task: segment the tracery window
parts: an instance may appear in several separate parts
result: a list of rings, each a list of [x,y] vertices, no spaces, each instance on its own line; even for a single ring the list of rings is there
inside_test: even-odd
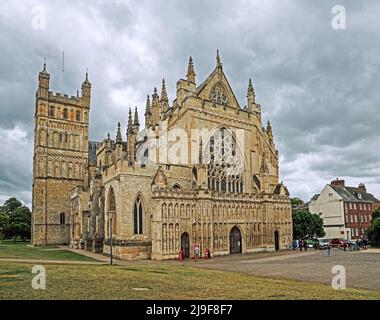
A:
[[[210,94],[210,100],[216,103],[226,105],[228,104],[228,100],[227,95],[221,84],[217,84],[213,89]]]
[[[208,189],[213,191],[233,193],[243,193],[243,182],[242,178],[243,170],[243,157],[233,138],[231,131],[226,128],[222,128],[217,131],[214,134],[210,139],[209,143],[205,151],[205,156],[204,158],[207,165],[208,183]]]

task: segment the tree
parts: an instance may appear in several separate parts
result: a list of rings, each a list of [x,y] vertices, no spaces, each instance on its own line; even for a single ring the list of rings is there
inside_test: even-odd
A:
[[[291,199],[292,208],[297,208],[304,205],[304,201],[302,199],[298,198],[291,198],[290,201]]]
[[[323,219],[316,214],[312,214],[306,209],[301,209],[299,210],[293,210],[292,218],[293,220],[293,238],[295,239],[310,238],[314,238],[323,237],[325,234],[323,227]]]
[[[1,208],[0,209],[0,239],[5,237],[5,234],[8,228],[9,224],[9,216],[3,212]]]
[[[8,215],[9,216],[16,211],[16,209],[22,206],[22,204],[20,201],[13,197],[5,201],[3,206],[2,207],[2,211]]]
[[[370,228],[367,230],[367,234],[368,238],[372,243],[375,246],[380,246],[380,208],[378,208],[372,212],[372,220]]]
[[[0,233],[6,238],[12,238],[16,241],[19,237],[23,241],[26,239],[30,239],[31,229],[31,214],[30,210],[19,201],[15,198],[9,198],[4,204],[1,208],[0,221]]]

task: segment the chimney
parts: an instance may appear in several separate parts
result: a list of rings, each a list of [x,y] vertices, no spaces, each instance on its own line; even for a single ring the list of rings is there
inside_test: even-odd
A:
[[[367,193],[366,187],[364,183],[360,183],[358,187],[358,191],[363,194]]]
[[[332,186],[341,187],[343,187],[341,188],[345,187],[345,180],[339,180],[337,177],[337,179],[332,181],[331,184]]]

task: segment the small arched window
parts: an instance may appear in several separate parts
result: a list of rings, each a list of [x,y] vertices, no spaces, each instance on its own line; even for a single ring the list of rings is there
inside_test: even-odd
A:
[[[80,111],[76,111],[76,121],[81,121],[81,115]]]
[[[143,232],[143,209],[141,197],[139,196],[136,200],[134,206],[134,212],[133,210],[134,218],[134,234],[142,234]]]
[[[182,190],[182,187],[177,183],[173,185],[172,190],[178,192]]]
[[[63,111],[63,117],[64,119],[68,119],[68,110],[65,108]]]
[[[63,213],[60,213],[60,225],[65,225],[65,213],[61,212]]]
[[[49,117],[54,117],[55,113],[55,108],[54,107],[50,107],[49,110]]]

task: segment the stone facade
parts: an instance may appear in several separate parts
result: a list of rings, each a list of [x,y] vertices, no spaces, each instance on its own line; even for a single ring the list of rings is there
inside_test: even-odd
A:
[[[133,117],[130,109],[125,140],[119,122],[115,139],[108,137],[99,143],[90,143],[82,172],[82,178],[64,198],[70,208],[70,243],[72,247],[110,254],[110,243],[112,239],[113,256],[120,259],[155,259],[159,260],[176,258],[181,247],[187,257],[193,257],[195,247],[199,247],[202,256],[207,248],[214,255],[221,255],[281,249],[291,242],[292,232],[291,207],[288,190],[279,180],[278,152],[275,147],[270,123],[264,128],[262,124],[261,107],[255,100],[255,93],[251,80],[248,85],[246,106],[242,108],[236,98],[224,73],[220,57],[218,52],[215,68],[206,80],[197,87],[194,64],[190,57],[186,79],[180,79],[177,83],[176,97],[171,105],[168,100],[165,81],[163,81],[160,97],[155,88],[152,96],[147,97],[144,128],[140,129],[139,117],[136,109]]]
[[[46,64],[39,75],[39,85],[36,94],[34,142],[33,174],[32,217],[32,243],[36,245],[65,244],[70,243],[70,216],[71,212],[70,193],[73,188],[83,183],[83,169],[86,165],[88,157],[88,121],[90,106],[91,85],[87,78],[82,85],[82,96],[70,97],[61,93],[53,94],[49,89],[50,76],[46,70]]]

